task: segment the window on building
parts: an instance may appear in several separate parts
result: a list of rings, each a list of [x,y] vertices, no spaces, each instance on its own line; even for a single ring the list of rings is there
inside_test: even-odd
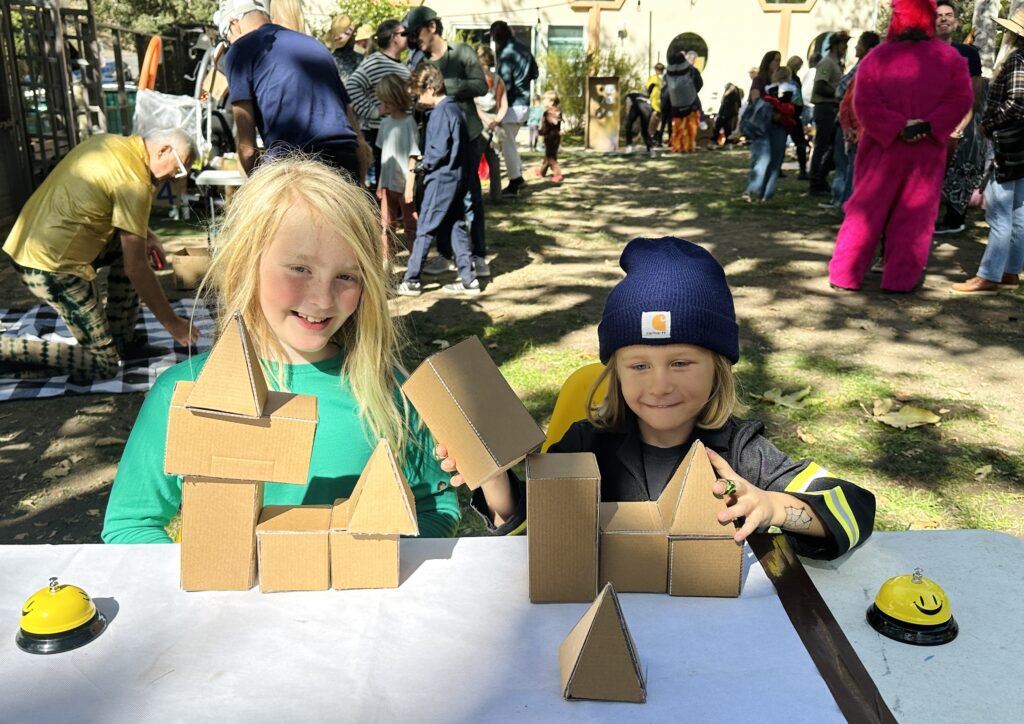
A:
[[[567,26],[549,25],[547,37],[549,51],[564,54],[568,53],[574,50],[578,50],[582,51],[584,48],[584,30],[582,26]]]

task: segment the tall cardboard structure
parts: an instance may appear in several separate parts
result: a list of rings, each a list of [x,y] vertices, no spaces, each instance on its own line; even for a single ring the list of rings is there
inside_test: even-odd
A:
[[[419,535],[414,496],[387,441],[381,440],[364,469],[349,499],[337,499],[332,509],[330,524],[330,552],[332,585],[334,589],[391,588],[399,585],[399,535]]]
[[[185,476],[182,500],[181,585],[184,590],[247,590],[255,584],[257,564],[256,528],[263,501],[263,482],[305,484],[317,421],[316,397],[271,391],[240,314],[234,314],[231,329],[218,340],[196,382],[178,381],[172,394],[164,461],[165,473]]]
[[[559,648],[559,662],[563,695],[567,700],[584,699],[644,703],[646,699],[645,682],[635,645],[629,631],[613,586],[609,582]]]

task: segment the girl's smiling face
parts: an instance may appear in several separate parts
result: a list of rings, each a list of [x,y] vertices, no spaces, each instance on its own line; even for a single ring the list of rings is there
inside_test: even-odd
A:
[[[275,236],[263,254],[259,266],[259,299],[261,308],[270,328],[284,348],[288,362],[295,364],[318,362],[337,354],[337,347],[330,341],[332,337],[357,309],[362,289],[361,275],[358,262],[349,244],[332,230],[313,221],[304,205],[299,204],[289,207]]]
[[[615,369],[624,401],[637,417],[640,436],[645,443],[659,447],[670,447],[683,444],[692,432],[701,412],[711,397],[714,380],[714,354],[707,349],[692,345],[672,344],[668,345],[633,345],[621,348],[615,354]]]

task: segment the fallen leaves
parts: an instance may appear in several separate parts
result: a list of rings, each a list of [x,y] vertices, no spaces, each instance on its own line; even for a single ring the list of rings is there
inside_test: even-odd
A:
[[[125,445],[126,441],[124,438],[110,436],[111,437],[102,437],[97,439],[95,443],[96,447],[115,446]]]
[[[810,401],[806,399],[812,390],[809,386],[802,389],[785,395],[780,388],[772,388],[763,393],[760,399],[774,404],[792,409],[803,409]]]
[[[993,466],[988,464],[982,466],[978,468],[974,471],[974,478],[980,481],[985,479],[993,470]]]
[[[803,428],[798,426],[796,432],[798,439],[807,444],[812,445],[817,443],[817,438],[811,433]]]
[[[909,404],[903,404],[897,408],[895,400],[890,399],[874,400],[871,416],[874,420],[901,430],[905,429],[934,424],[941,422],[941,417],[933,412],[924,408]]]

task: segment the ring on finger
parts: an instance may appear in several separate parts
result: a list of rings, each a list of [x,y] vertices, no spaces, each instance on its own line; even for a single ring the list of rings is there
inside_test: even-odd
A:
[[[737,489],[736,482],[731,479],[721,479],[725,486],[724,495],[734,495]]]

